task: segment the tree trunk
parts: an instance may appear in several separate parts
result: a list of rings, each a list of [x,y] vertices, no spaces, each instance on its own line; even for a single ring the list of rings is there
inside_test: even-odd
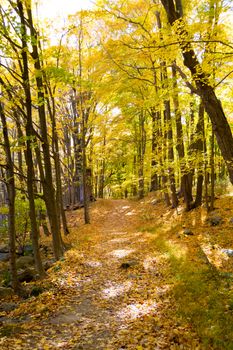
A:
[[[160,112],[158,111],[153,110],[151,111],[152,125],[152,141],[151,145],[152,149],[151,171],[152,171],[151,180],[151,186],[150,190],[153,191],[157,191],[159,188],[158,173],[157,175],[156,168],[157,162],[156,158],[157,144],[158,125],[158,121],[160,118]]]
[[[167,178],[167,176],[163,175],[162,176],[163,191],[164,193],[164,199],[167,206],[171,206],[171,203],[168,191]]]
[[[2,130],[4,142],[4,147],[6,158],[6,183],[8,195],[8,210],[9,208],[8,217],[8,231],[9,241],[10,261],[11,281],[13,290],[17,293],[19,290],[19,285],[17,277],[16,260],[16,252],[15,241],[16,237],[15,226],[15,197],[16,193],[15,189],[14,166],[12,160],[11,154],[10,143],[8,133],[8,129],[6,119],[2,104],[0,101],[0,114],[2,126]]]
[[[26,134],[27,138],[26,143],[26,150],[25,154],[27,167],[27,186],[29,205],[29,213],[31,225],[31,233],[33,249],[34,256],[36,269],[42,278],[45,274],[40,254],[39,245],[39,234],[38,230],[34,197],[34,170],[32,152],[32,146],[34,131],[33,133],[32,112],[32,102],[31,97],[29,72],[28,57],[28,48],[26,38],[26,23],[24,15],[23,5],[21,0],[17,0],[17,5],[21,22],[21,29],[22,53],[21,51],[22,58],[22,62],[23,70],[22,75],[23,81],[23,85],[26,101],[26,113],[27,117],[26,124]]]
[[[170,100],[168,89],[168,77],[166,64],[166,60],[160,60],[161,74],[160,73],[161,78],[161,82],[163,90],[167,92],[163,102],[164,106],[164,115],[165,131],[164,135],[165,139],[165,142],[167,146],[165,151],[167,155],[168,161],[168,173],[170,184],[171,195],[172,201],[172,207],[177,209],[178,203],[178,198],[176,192],[176,188],[174,170],[174,165],[173,167],[174,162],[173,139],[173,135],[171,115]],[[156,11],[156,16],[158,28],[161,32],[162,26],[160,15],[160,12]],[[163,39],[162,33],[160,32],[161,39]]]
[[[60,155],[59,144],[56,121],[56,113],[55,102],[53,94],[50,88],[50,86],[47,87],[46,88],[45,86],[47,95],[50,95],[51,102],[52,106],[50,105],[50,101],[48,97],[47,99],[48,105],[48,109],[51,121],[52,127],[52,146],[54,158],[55,171],[56,177],[56,200],[57,204],[58,220],[60,224],[60,215],[62,216],[61,217],[63,229],[64,234],[67,235],[69,234],[69,229],[68,229],[66,217],[64,209],[62,192],[61,171]]]
[[[146,143],[146,139],[145,122],[145,118],[144,113],[142,110],[141,113],[139,115],[139,131],[138,150],[138,195],[139,199],[142,199],[144,196],[144,159]]]
[[[213,129],[212,130],[211,139],[210,144],[211,142],[211,151],[210,158],[211,176],[211,185],[210,202],[210,211],[213,211],[214,209],[215,191],[215,162],[214,145],[214,141],[215,139]]]
[[[45,109],[45,99],[42,72],[39,54],[38,49],[38,40],[36,31],[33,24],[31,8],[30,4],[27,8],[28,18],[28,23],[31,34],[32,56],[34,60],[34,67],[37,73],[36,76],[37,96],[38,102],[38,112],[39,116],[40,126],[41,135],[43,139],[42,147],[45,173],[44,190],[45,201],[51,229],[53,240],[53,246],[55,258],[58,259],[63,255],[63,245],[58,218],[55,193],[53,182],[52,169],[50,155],[50,150],[47,131],[47,125]]]
[[[83,187],[82,178],[82,144],[81,123],[82,125],[81,116],[80,114],[77,110],[77,92],[74,86],[72,90],[73,94],[71,97],[71,102],[74,124],[73,129],[74,155],[74,175],[72,179],[73,191],[73,203],[71,204],[75,204],[79,202],[83,202],[83,194],[82,185]]]
[[[98,184],[99,182],[98,191],[98,197],[100,198],[104,198],[104,190],[105,174],[105,159],[104,159],[99,162],[101,162],[99,178]]]
[[[98,194],[99,198],[104,198],[104,194],[105,176],[105,170],[106,166],[105,155],[106,139],[106,135],[107,129],[106,131],[105,122],[104,124],[103,139],[102,154],[102,158],[100,161],[99,179]]]
[[[168,170],[170,185],[171,195],[172,205],[173,209],[178,207],[178,200],[177,196],[176,191],[175,177],[173,164],[174,164],[173,140],[173,136],[172,127],[171,116],[170,101],[171,100],[167,99],[164,102],[164,108],[165,106],[164,114],[165,120],[167,125],[166,126],[167,130],[166,133],[168,152],[168,161],[169,163]],[[167,74],[165,74],[164,78],[167,79]]]
[[[82,172],[83,192],[84,214],[84,218],[85,224],[89,224],[90,222],[89,207],[89,202],[87,186],[87,168],[86,145],[86,138],[87,120],[84,109],[84,95],[82,79],[83,79],[83,68],[82,53],[83,33],[83,29],[82,14],[81,12],[80,19],[80,27],[78,40],[79,50],[79,95],[80,100],[79,105],[79,111],[81,126],[81,137],[82,159]]]
[[[196,129],[196,134],[197,138],[195,148],[197,152],[197,157],[196,155],[197,161],[197,183],[196,190],[195,207],[197,207],[201,205],[202,201],[203,183],[204,177],[203,175],[204,171],[203,165],[204,141],[204,108],[203,103],[200,103],[199,110],[199,117]]]

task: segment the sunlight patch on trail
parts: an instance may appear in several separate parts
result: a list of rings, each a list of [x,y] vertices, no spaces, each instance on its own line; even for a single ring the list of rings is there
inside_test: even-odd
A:
[[[126,213],[125,216],[132,216],[137,214],[135,210],[133,210],[131,211]]]
[[[135,251],[135,249],[122,249],[118,250],[114,250],[108,254],[111,255],[117,258],[123,258],[129,255]]]
[[[110,231],[110,233],[114,233],[116,235],[125,235],[128,233],[124,231]]]
[[[143,263],[143,267],[144,265],[145,270],[156,270],[157,260],[155,257],[148,256],[144,259]]]
[[[124,243],[129,241],[131,239],[127,238],[116,238],[112,239],[108,242],[111,243]]]
[[[161,287],[157,286],[156,289],[157,295],[160,296],[166,294],[171,288],[171,286],[169,285],[164,285]]]
[[[157,308],[157,303],[153,301],[155,300],[150,300],[141,304],[137,303],[128,305],[123,309],[117,313],[117,317],[118,317],[123,320],[133,320],[155,312]]]
[[[80,276],[76,276],[76,274],[68,273],[64,273],[60,276],[61,277],[56,279],[56,284],[61,287],[69,287],[71,288],[76,287],[80,287],[81,285],[82,279],[81,281]]]
[[[128,281],[125,282],[120,284],[115,283],[111,283],[111,284],[109,287],[102,290],[103,297],[106,299],[108,299],[116,297],[130,290],[132,286],[132,282]]]
[[[85,264],[85,266],[90,267],[94,267],[92,268],[98,267],[102,267],[103,264],[101,262],[97,261],[87,261]]]
[[[122,209],[129,209],[131,207],[129,206],[123,206]]]
[[[139,240],[138,238],[137,243],[144,243],[146,240],[142,238],[140,239]]]
[[[135,237],[138,236],[136,237],[141,236],[144,234],[141,232],[136,232],[132,234],[131,233],[131,237]]]

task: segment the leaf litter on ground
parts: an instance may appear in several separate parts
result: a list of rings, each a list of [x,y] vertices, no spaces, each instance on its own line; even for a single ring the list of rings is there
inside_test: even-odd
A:
[[[37,283],[45,289],[39,296],[24,300],[18,300],[20,307],[3,315],[3,331],[7,324],[12,324],[12,332],[1,332],[0,345],[1,349],[46,349],[99,349],[109,350],[132,349],[218,349],[210,334],[202,335],[192,313],[192,307],[195,312],[206,305],[196,305],[194,290],[196,287],[194,283],[203,283],[202,279],[195,281],[191,280],[197,271],[211,279],[213,276],[209,272],[211,265],[220,272],[232,272],[232,260],[224,255],[221,250],[233,247],[229,219],[232,212],[219,209],[219,215],[229,216],[220,227],[210,227],[206,220],[206,214],[203,208],[188,213],[178,212],[165,207],[162,202],[152,206],[150,197],[142,201],[124,200],[99,200],[91,206],[92,223],[84,226],[81,210],[68,214],[72,232],[66,239],[72,248],[65,253],[65,257],[49,269],[47,279]],[[227,200],[227,207],[233,204],[229,199],[222,198],[219,207],[223,208]],[[182,234],[185,228],[190,229],[195,234],[191,236]],[[230,306],[232,284],[226,291]],[[182,298],[187,305],[182,311]],[[14,325],[19,327],[13,332]],[[221,312],[229,312],[227,308]],[[190,315],[186,309],[191,309]]]

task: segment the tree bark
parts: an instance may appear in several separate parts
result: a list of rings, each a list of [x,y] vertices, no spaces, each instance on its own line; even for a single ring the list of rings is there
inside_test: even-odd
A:
[[[80,100],[79,107],[79,111],[81,126],[81,136],[82,158],[82,172],[83,192],[84,214],[84,218],[85,224],[90,224],[89,203],[90,199],[88,197],[88,192],[87,187],[88,183],[87,178],[87,168],[86,145],[86,137],[87,121],[89,113],[89,111],[85,111],[87,112],[87,116],[84,114],[86,114],[84,110],[84,94],[82,81],[83,77],[83,67],[82,54],[83,32],[83,27],[82,14],[81,12],[80,19],[80,27],[78,40],[79,48],[79,95]]]
[[[32,152],[33,135],[34,135],[33,129],[32,116],[32,104],[30,86],[28,56],[28,48],[26,38],[26,23],[25,19],[24,14],[23,4],[21,0],[17,0],[17,5],[21,23],[21,30],[22,52],[21,51],[22,59],[22,64],[23,70],[22,75],[23,83],[23,87],[25,95],[26,103],[25,102],[27,120],[26,121],[26,134],[27,138],[26,143],[26,152],[25,152],[27,168],[27,185],[29,205],[29,213],[31,225],[31,233],[33,249],[34,256],[36,269],[42,278],[45,274],[40,254],[39,245],[39,234],[38,230],[34,197],[34,170]]]
[[[156,158],[157,144],[158,124],[158,120],[160,119],[160,112],[158,111],[153,110],[151,111],[152,125],[152,136],[151,149],[152,153],[151,168],[152,172],[151,179],[151,186],[150,191],[156,191],[160,188],[159,187],[158,175],[156,171],[157,162]]]
[[[165,151],[168,159],[168,175],[170,183],[170,187],[172,203],[172,208],[177,208],[178,204],[178,198],[176,192],[175,176],[174,171],[174,165],[173,167],[174,162],[173,139],[173,135],[171,115],[170,98],[168,90],[168,78],[166,62],[165,60],[160,60],[161,74],[160,72],[162,88],[166,91],[166,95],[163,102],[164,106],[164,113],[165,131],[164,135],[167,148]],[[158,29],[161,31],[162,25],[159,11],[156,11],[156,16]],[[161,32],[160,34],[161,39],[163,39]]]
[[[55,189],[53,184],[52,167],[51,165],[50,150],[47,131],[47,125],[45,107],[45,98],[42,71],[40,59],[38,49],[38,40],[36,31],[34,27],[30,3],[27,8],[28,18],[28,23],[31,35],[32,55],[34,62],[34,67],[37,73],[36,76],[37,96],[38,102],[38,110],[40,125],[40,129],[43,140],[42,146],[45,172],[44,191],[45,201],[51,229],[53,240],[53,246],[55,258],[58,259],[63,255],[63,245],[58,218],[55,194]]]
[[[210,159],[211,173],[211,182],[210,205],[210,211],[213,211],[214,209],[215,190],[215,154],[214,149],[215,139],[213,130],[212,128],[211,141],[210,139],[211,149]]]
[[[56,118],[56,114],[55,101],[53,93],[50,88],[49,84],[46,84],[49,86],[45,86],[47,96],[51,98],[47,97],[47,101],[49,114],[50,116],[52,127],[52,145],[54,160],[56,179],[56,199],[57,205],[58,221],[60,225],[60,215],[62,221],[63,231],[65,235],[68,235],[69,233],[66,217],[64,209],[62,192],[61,169],[60,154],[59,145],[59,141],[57,131]]]
[[[144,159],[146,143],[145,118],[144,113],[142,110],[139,114],[139,129],[138,152],[138,196],[141,200],[144,196]]]
[[[195,207],[201,206],[202,202],[203,183],[204,177],[204,166],[203,168],[204,161],[203,157],[204,149],[204,108],[203,103],[200,103],[199,110],[199,117],[198,122],[196,128],[196,134],[197,138],[195,148],[197,152],[197,183],[196,190]]]
[[[178,153],[181,173],[181,192],[184,197],[185,202],[187,211],[191,209],[192,207],[192,203],[193,199],[192,194],[192,188],[190,185],[190,174],[189,176],[190,171],[189,168],[186,163],[185,156],[183,137],[183,131],[181,119],[181,114],[179,104],[178,92],[177,79],[176,68],[175,63],[172,67],[173,87],[173,100],[174,110],[176,119],[176,123],[177,143],[176,148]]]
[[[9,241],[10,261],[11,281],[13,290],[17,293],[19,290],[19,284],[17,279],[16,258],[16,250],[15,241],[16,237],[15,226],[15,197],[16,193],[15,189],[14,166],[12,160],[11,154],[10,143],[8,134],[8,130],[5,113],[1,101],[0,104],[0,115],[2,126],[2,130],[4,142],[4,147],[6,158],[6,184],[8,195],[8,210],[9,208],[8,217],[8,229]]]

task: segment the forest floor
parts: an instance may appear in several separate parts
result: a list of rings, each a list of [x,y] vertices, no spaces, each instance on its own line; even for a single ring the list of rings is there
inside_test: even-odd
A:
[[[223,197],[216,201],[215,217],[222,218],[214,227],[207,219],[207,214],[204,208],[196,209],[189,213],[168,209],[151,195],[142,201],[126,200],[99,200],[91,205],[91,224],[83,225],[82,210],[67,213],[72,233],[65,240],[73,247],[65,253],[65,257],[48,269],[48,276],[45,280],[34,282],[34,287],[42,290],[38,296],[23,300],[14,297],[5,301],[17,303],[18,307],[11,311],[0,314],[0,349],[5,350],[29,349],[48,350],[58,349],[95,350],[114,350],[133,349],[137,350],[174,349],[233,349],[233,257],[227,255],[225,249],[233,249],[233,197]]]

